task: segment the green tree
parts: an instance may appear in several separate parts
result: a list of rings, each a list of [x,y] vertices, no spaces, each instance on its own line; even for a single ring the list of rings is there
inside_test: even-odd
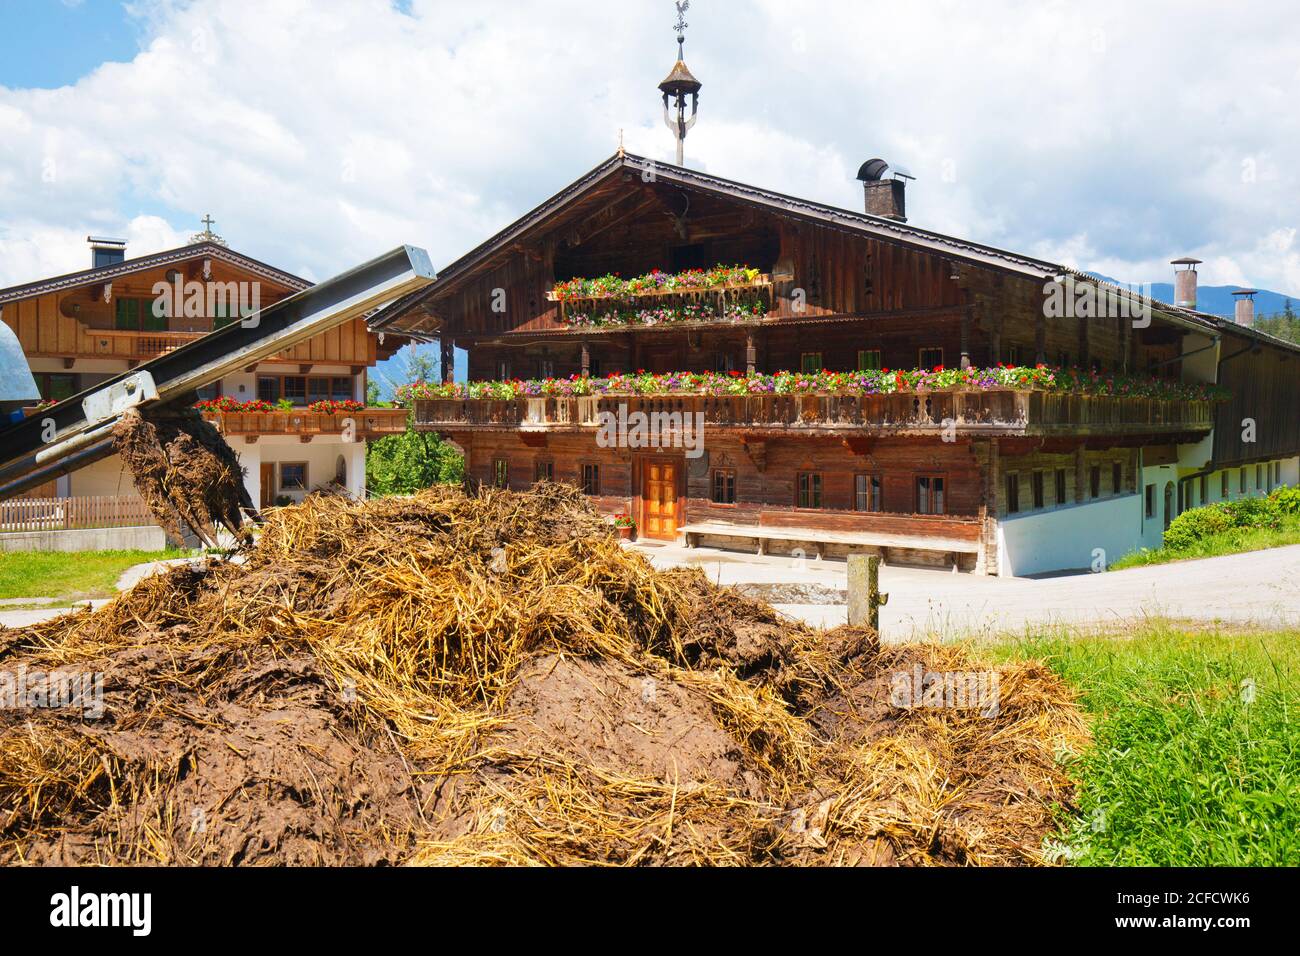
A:
[[[1295,343],[1300,344],[1300,318],[1296,314],[1292,300],[1288,297],[1284,301],[1284,310],[1270,316],[1260,315],[1255,322],[1254,327],[1258,330]]]
[[[464,459],[453,446],[440,440],[436,434],[413,430],[413,413],[408,418],[407,431],[403,434],[386,436],[370,443],[367,448],[366,464],[367,490],[371,496],[410,494],[438,483],[460,484],[464,477]],[[438,357],[428,351],[421,352],[414,344],[403,349],[391,383],[394,387],[419,381],[437,381]],[[379,383],[373,383],[377,394]]]
[[[460,484],[464,477],[464,459],[450,444],[440,440],[436,434],[414,431],[408,419],[408,431],[402,434],[386,436],[370,443],[367,448],[366,465],[367,489],[371,496],[410,494],[438,483]]]

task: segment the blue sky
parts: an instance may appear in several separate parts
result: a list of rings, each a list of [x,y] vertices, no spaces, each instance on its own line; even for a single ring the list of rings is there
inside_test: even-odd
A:
[[[140,23],[129,16],[121,0],[0,0],[0,21],[5,25],[0,34],[0,85],[13,88],[28,87],[54,88],[74,83],[106,61],[128,62],[139,51]]]
[[[675,56],[672,0],[629,0],[597,9],[587,0],[130,0],[15,0],[0,0],[0,287],[83,267],[88,233],[122,236],[136,255],[182,244],[209,212],[232,247],[309,278],[322,278],[401,243],[422,244],[440,266],[465,252],[613,153],[621,129],[630,150],[659,159],[673,155],[656,88]],[[876,155],[911,168],[907,210],[914,224],[1135,282],[1168,281],[1175,256],[1202,258],[1202,285],[1244,285],[1300,295],[1300,30],[1291,0],[1247,0],[1242,6],[1204,0],[988,0],[979,4],[938,0],[798,0],[747,0],[696,0],[688,16],[687,61],[704,84],[698,123],[687,142],[687,163],[732,179],[845,207],[862,203],[855,170]]]

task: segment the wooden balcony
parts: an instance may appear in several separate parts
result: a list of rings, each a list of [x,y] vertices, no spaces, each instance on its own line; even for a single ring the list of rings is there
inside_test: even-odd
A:
[[[1214,422],[1211,402],[1088,396],[1004,389],[1000,390],[869,395],[845,394],[729,396],[693,395],[635,396],[608,395],[580,398],[526,398],[507,400],[438,399],[415,401],[415,429],[438,431],[582,431],[599,427],[602,413],[660,415],[703,413],[706,427],[789,436],[804,434],[939,435],[952,430],[967,436],[1012,436],[1118,434],[1179,435],[1209,432]]]
[[[110,329],[88,329],[83,332],[80,353],[84,354],[137,361],[147,361],[174,350],[199,338],[206,333],[197,331],[130,331]]]
[[[89,329],[81,328],[77,335],[63,346],[27,351],[28,357],[100,358],[138,362],[147,361],[177,349],[209,333],[205,331],[133,331],[110,329]],[[338,345],[339,335],[335,332],[332,343],[327,341],[323,357],[314,361],[342,364],[357,364],[357,358],[349,350]],[[295,350],[266,357],[263,362],[297,362],[303,360],[302,345]],[[360,349],[365,363],[373,361]]]
[[[399,408],[369,408],[354,412],[340,412],[333,415],[303,411],[263,413],[243,412],[230,413],[204,412],[203,418],[215,425],[222,434],[230,437],[243,436],[248,443],[254,442],[261,436],[297,435],[305,442],[317,436],[342,436],[350,420],[356,440],[369,440],[393,434],[400,434],[407,430],[408,410]]]

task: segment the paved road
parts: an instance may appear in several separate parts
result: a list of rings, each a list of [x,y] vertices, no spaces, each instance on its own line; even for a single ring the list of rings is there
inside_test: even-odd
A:
[[[1045,579],[997,578],[910,568],[884,567],[880,585],[891,597],[881,612],[882,631],[891,639],[940,638],[999,633],[1052,624],[1113,625],[1156,617],[1300,627],[1300,546],[1100,574],[1085,574]],[[754,556],[707,549],[637,545],[657,566],[698,565],[714,580],[724,584],[782,585],[783,592],[802,585],[807,594],[773,594],[779,609],[817,626],[832,626],[846,621],[846,609],[838,592],[846,590],[845,563],[830,560],[796,562],[787,558]],[[0,610],[0,625],[19,627],[65,612],[61,609]],[[134,584],[141,574],[131,573],[120,584]],[[802,603],[821,600],[835,603]]]
[[[881,629],[889,638],[946,637],[1021,631],[1027,626],[1059,624],[1111,625],[1156,617],[1300,627],[1300,545],[1285,548],[1099,574],[1082,574],[1042,579],[984,577],[921,569],[886,567],[881,572],[881,588],[890,594],[889,602],[881,611]],[[740,555],[708,549],[690,550],[674,546],[648,546],[643,549],[657,566],[696,564],[719,583],[798,583],[842,590],[846,587],[845,563],[834,561],[796,563],[787,558]],[[828,626],[845,622],[846,607],[839,604],[777,603],[781,610],[814,624]]]

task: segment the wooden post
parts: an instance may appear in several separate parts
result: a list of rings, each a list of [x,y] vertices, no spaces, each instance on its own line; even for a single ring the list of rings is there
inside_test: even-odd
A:
[[[757,351],[754,333],[751,331],[746,334],[746,344],[745,357],[747,372],[748,375],[754,375],[756,371],[757,359]]]
[[[590,351],[588,343],[584,341],[581,344],[581,374],[584,379],[590,376]]]
[[[969,305],[963,312],[960,327],[960,346],[961,350],[960,361],[960,368],[964,370],[969,368],[971,364],[970,353],[971,312]]]
[[[454,378],[454,341],[444,334],[439,338],[440,356],[440,371],[443,383],[451,383]]]
[[[879,589],[879,570],[882,559],[877,555],[850,553],[847,557],[848,601],[848,624],[859,626],[867,625],[879,633],[879,607],[888,603],[888,594],[882,594]]]
[[[1085,489],[1088,478],[1085,445],[1081,443],[1076,449],[1075,454],[1075,493],[1074,498],[1076,503],[1082,503],[1086,500]]]

